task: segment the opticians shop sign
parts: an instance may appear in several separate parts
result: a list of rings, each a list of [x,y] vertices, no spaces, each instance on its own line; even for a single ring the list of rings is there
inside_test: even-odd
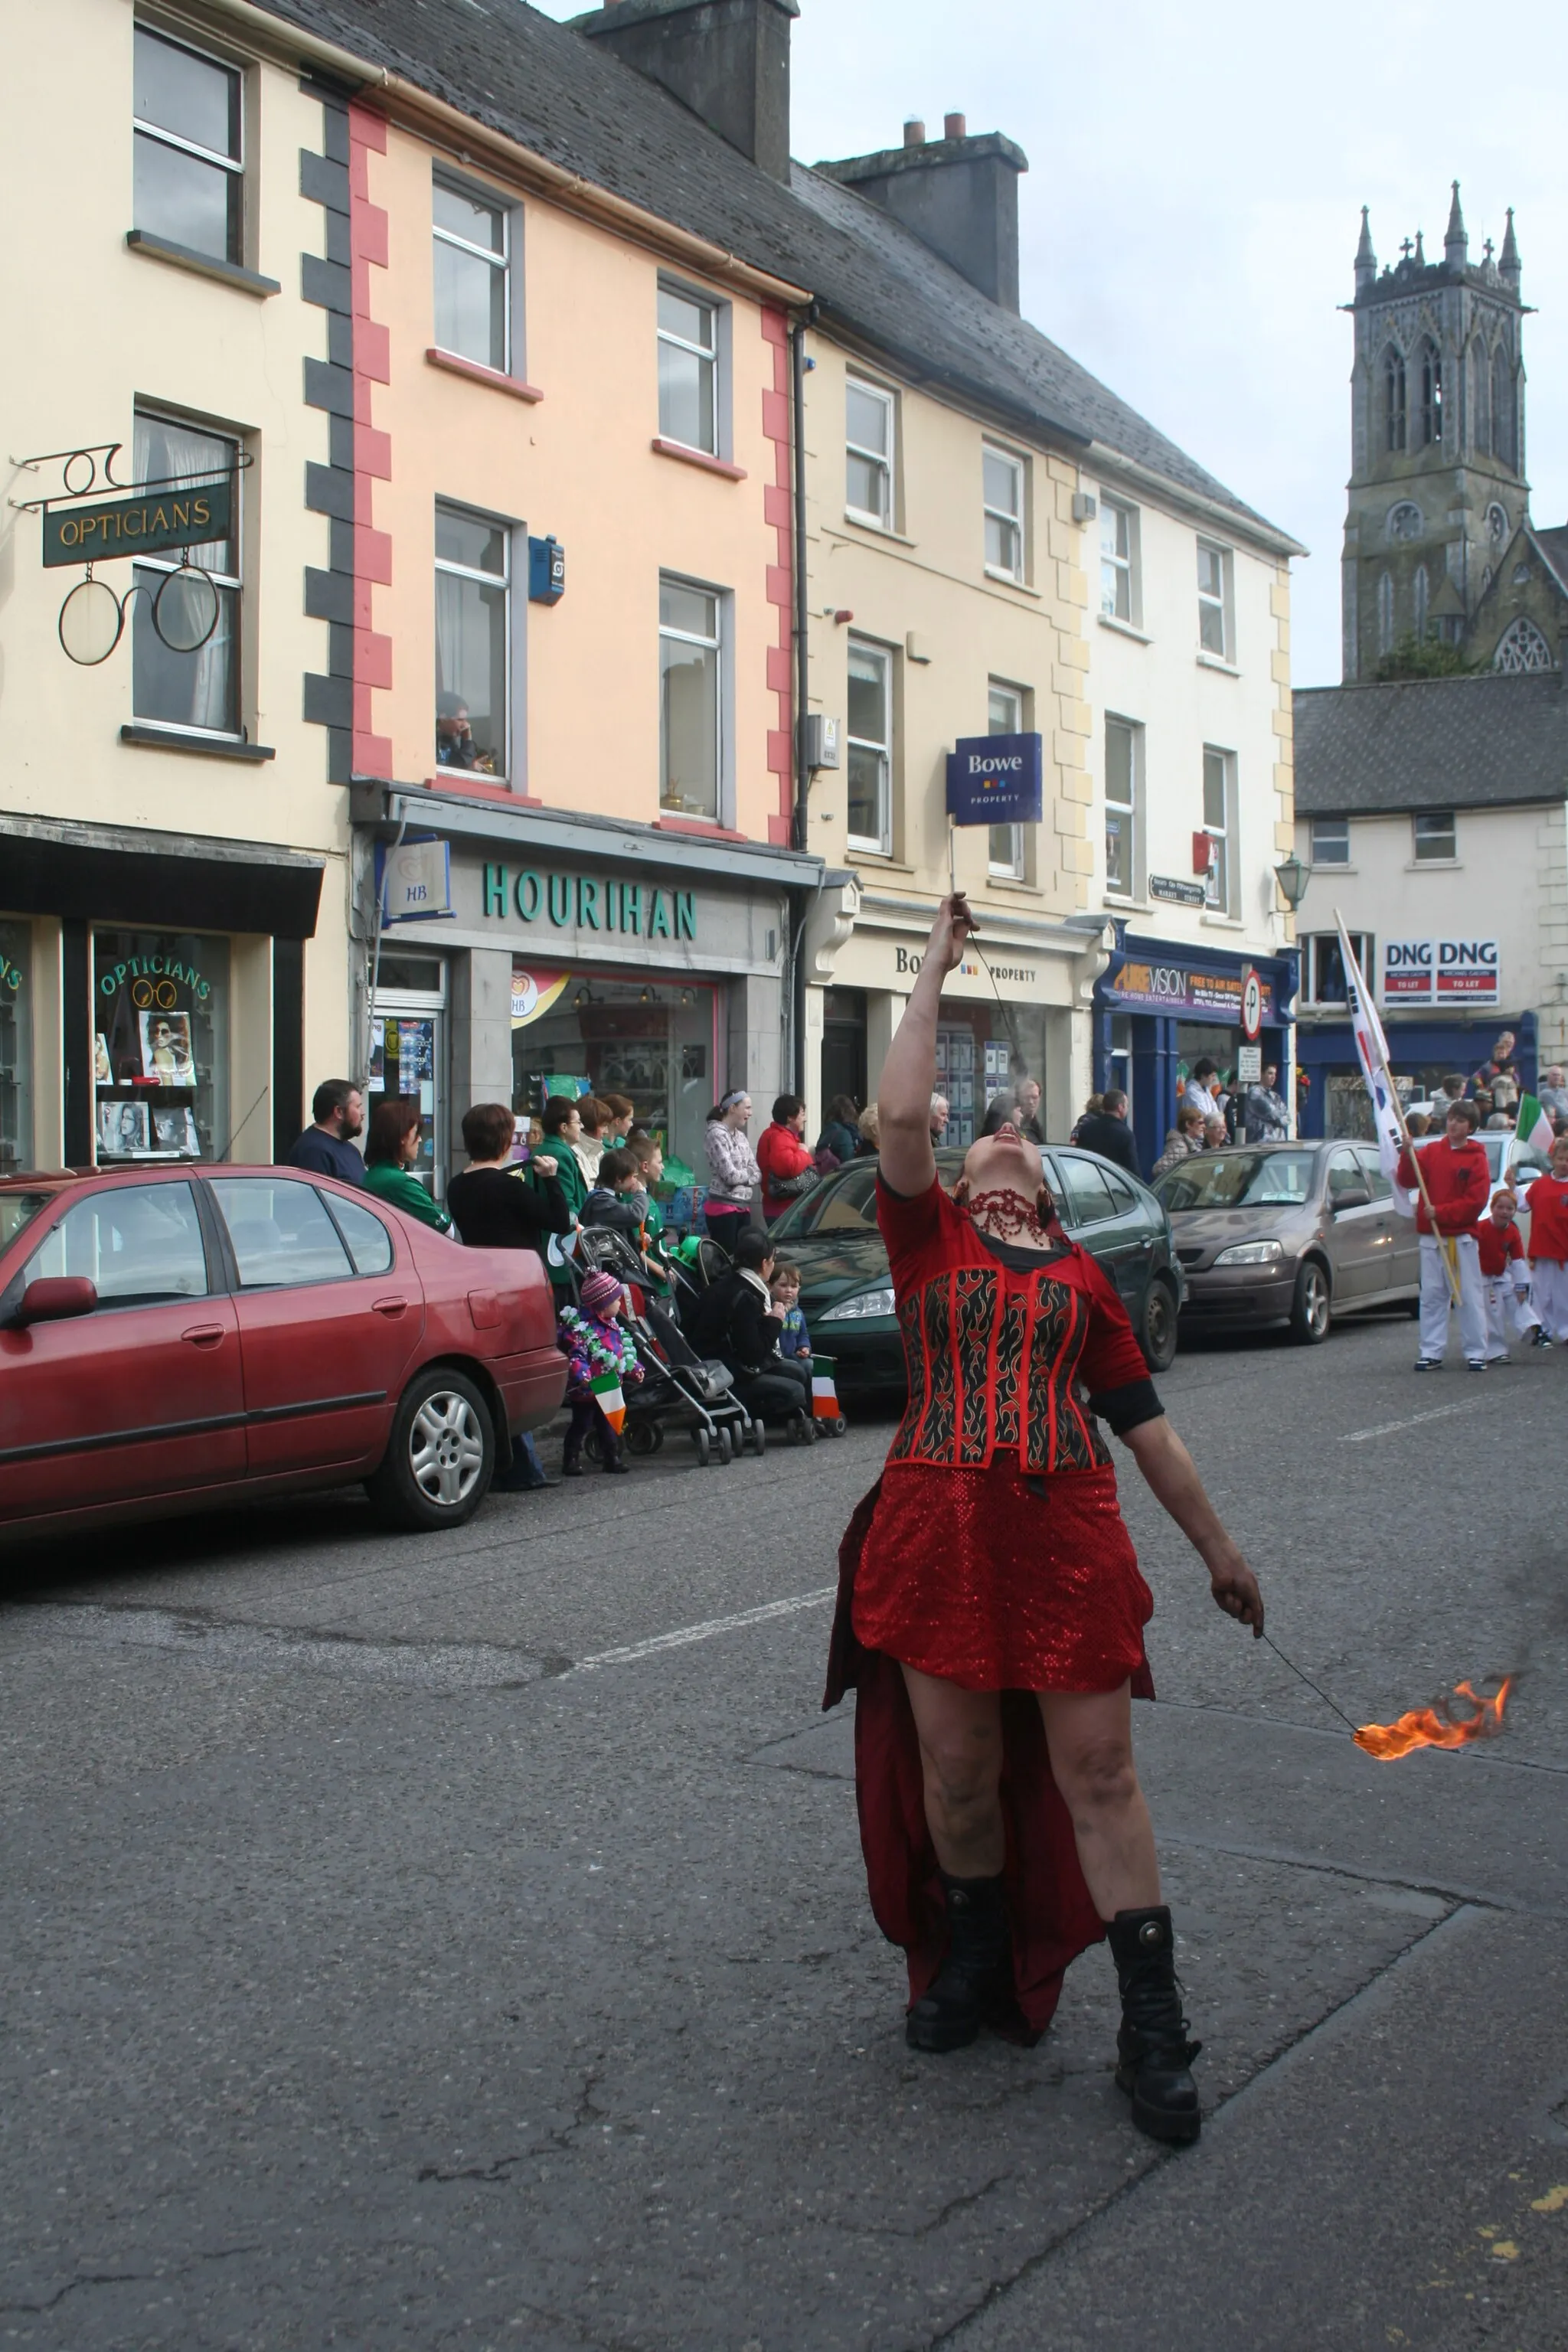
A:
[[[1440,939],[1384,940],[1382,944],[1382,994],[1384,1004],[1394,1007],[1442,1004],[1495,1005],[1499,1001],[1499,941],[1495,939]]]

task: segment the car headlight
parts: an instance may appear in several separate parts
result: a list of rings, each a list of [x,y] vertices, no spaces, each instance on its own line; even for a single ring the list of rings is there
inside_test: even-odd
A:
[[[894,1316],[895,1311],[895,1293],[890,1286],[865,1291],[844,1300],[815,1319],[823,1324]]]
[[[1258,1265],[1274,1263],[1283,1256],[1281,1246],[1276,1239],[1234,1244],[1220,1252],[1213,1262],[1215,1266],[1240,1265]]]

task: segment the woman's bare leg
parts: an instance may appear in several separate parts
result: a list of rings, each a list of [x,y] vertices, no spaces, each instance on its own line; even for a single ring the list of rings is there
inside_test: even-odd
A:
[[[994,1692],[974,1692],[902,1664],[921,1748],[926,1814],[940,1867],[952,1877],[975,1880],[1001,1873],[1005,1860],[1004,1822],[998,1792],[1002,1757],[999,1698]]]
[[[1121,1910],[1142,1910],[1161,1904],[1160,1879],[1150,1815],[1136,1777],[1131,1747],[1130,1684],[1116,1691],[1097,1694],[1038,1693],[1053,1776],[1071,1815],[1084,1877],[1100,1916],[1109,1922]]]

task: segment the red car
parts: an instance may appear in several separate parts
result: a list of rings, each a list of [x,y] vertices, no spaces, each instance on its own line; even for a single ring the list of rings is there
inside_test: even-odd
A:
[[[479,1507],[512,1434],[546,1422],[560,1403],[565,1381],[548,1278],[532,1253],[471,1250],[354,1190],[300,1170],[187,1165],[0,1180],[0,1534],[12,1538],[362,1481],[386,1521],[419,1530],[460,1526]]]

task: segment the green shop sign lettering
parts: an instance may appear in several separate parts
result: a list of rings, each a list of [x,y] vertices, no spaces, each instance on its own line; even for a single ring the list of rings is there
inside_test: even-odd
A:
[[[47,569],[189,547],[227,539],[232,533],[232,480],[226,476],[204,485],[55,510],[46,508],[43,516],[43,564]]]
[[[627,881],[569,874],[542,875],[527,867],[511,876],[506,866],[486,863],[483,868],[483,914],[506,919],[512,909],[524,923],[545,919],[553,927],[616,933],[635,938],[697,940],[695,891],[668,891]]]
[[[179,986],[188,988],[198,1001],[205,1001],[211,993],[211,982],[195,968],[169,956],[132,957],[100,971],[98,983],[102,993],[112,997],[129,981],[133,1003],[140,1008],[174,1009]]]
[[[13,995],[20,991],[23,980],[21,969],[11,961],[4,953],[0,953],[0,986]]]

